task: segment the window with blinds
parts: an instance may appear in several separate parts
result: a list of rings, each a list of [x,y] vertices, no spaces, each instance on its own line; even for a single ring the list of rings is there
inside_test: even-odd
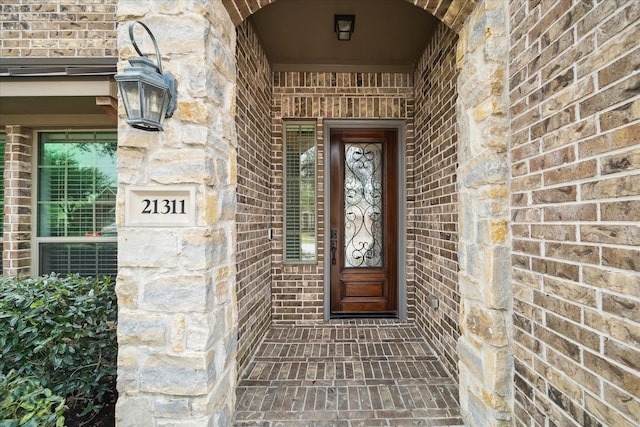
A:
[[[87,276],[106,275],[114,276],[117,272],[117,229],[115,223],[117,180],[116,154],[117,132],[47,132],[39,134],[37,222],[38,252],[40,275],[55,272],[60,274],[77,273]]]
[[[284,261],[288,263],[315,263],[316,257],[316,147],[315,124],[295,123],[290,123],[285,125],[284,152],[284,189],[285,193],[284,204]]]
[[[0,132],[0,208],[0,212],[4,212],[4,179],[1,179],[4,175],[4,158],[6,142],[6,134]],[[3,236],[3,232],[4,218],[0,222],[0,242],[2,242]],[[2,264],[0,261],[0,274],[2,274]]]

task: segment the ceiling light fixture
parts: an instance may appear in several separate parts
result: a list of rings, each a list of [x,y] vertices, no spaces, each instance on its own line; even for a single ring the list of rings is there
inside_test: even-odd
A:
[[[355,22],[355,15],[334,15],[334,29],[337,35],[338,40],[343,41],[349,41],[354,30]]]

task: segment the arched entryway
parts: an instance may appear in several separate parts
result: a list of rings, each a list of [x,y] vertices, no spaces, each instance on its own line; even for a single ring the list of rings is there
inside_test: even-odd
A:
[[[408,2],[426,11],[441,21],[454,31],[459,32],[462,28],[466,20],[473,11],[477,4],[476,0],[397,0]],[[269,4],[274,3],[276,0],[265,2],[258,0],[225,0],[223,3],[233,22],[236,26],[240,25],[243,21],[251,15]]]
[[[464,28],[462,24],[476,6],[473,2],[432,2],[418,5],[445,23],[427,55],[405,82],[392,82],[398,76],[388,75],[389,86],[400,92],[410,86],[407,105],[401,97],[394,99],[398,109],[381,107],[373,113],[349,88],[365,84],[369,100],[376,97],[376,85],[368,73],[275,72],[273,98],[262,114],[249,114],[254,117],[273,113],[274,151],[282,151],[285,119],[313,119],[319,133],[330,131],[323,121],[333,119],[367,120],[376,119],[400,119],[406,122],[408,160],[414,161],[405,177],[408,187],[406,205],[411,221],[407,238],[407,317],[436,339],[439,352],[448,363],[449,371],[457,375],[459,365],[464,405],[482,418],[503,417],[510,405],[510,379],[512,367],[507,336],[509,324],[509,268],[503,263],[508,259],[506,170],[505,151],[506,144],[505,57],[500,58],[500,49],[505,49],[505,11],[498,5],[481,5]],[[279,323],[314,322],[327,317],[328,306],[320,307],[320,300],[329,291],[322,286],[322,269],[283,265],[279,256],[283,251],[282,243],[265,247],[265,254],[274,254],[271,279],[261,301],[272,308],[272,322]],[[257,319],[249,314],[257,304],[240,302],[240,366],[244,368],[248,357],[263,335]],[[257,2],[247,7],[243,1],[241,6],[231,3],[226,5],[239,29],[240,62],[249,57],[246,47],[259,45],[259,37],[245,19],[262,8]],[[324,225],[319,231],[318,243],[325,262],[329,263],[330,227]],[[275,201],[275,214],[268,221],[279,231],[283,223],[281,202]],[[247,105],[249,99],[266,99],[253,95],[261,85],[243,84],[249,89],[240,104]],[[260,64],[246,69],[272,72],[260,51],[255,58]],[[282,177],[271,178],[277,200],[283,200]],[[332,96],[341,98],[347,108],[330,110]],[[318,212],[319,226],[328,221],[330,212]],[[255,138],[249,137],[243,141],[253,154]],[[492,402],[481,411],[483,397],[493,394]],[[282,171],[283,163],[276,157],[268,163]],[[441,66],[448,54],[453,57],[451,69]],[[499,377],[500,386],[491,392],[493,375]],[[265,126],[265,139],[271,143],[271,127]],[[490,329],[496,331],[496,336],[483,335]],[[490,230],[489,234],[477,234],[480,229]],[[330,204],[328,195],[322,199],[324,205]],[[238,274],[238,284],[248,275]],[[437,80],[449,78],[448,86]],[[451,85],[456,93],[445,93]],[[440,94],[431,88],[440,85]],[[429,304],[440,304],[436,310]],[[250,127],[243,121],[241,128]]]
[[[262,133],[283,134],[282,123],[274,125],[267,115],[241,117],[250,108],[241,102],[262,103],[268,111],[277,106],[280,117],[303,119],[317,106],[305,96],[291,96],[289,79],[307,78],[307,73],[275,73],[272,82],[279,101],[271,101],[263,85],[270,84],[267,57],[259,57],[251,85],[235,77],[243,65],[244,52],[236,51],[236,26],[249,45],[257,39],[243,20],[264,6],[260,1],[195,1],[188,12],[169,6],[150,5],[142,8],[127,3],[119,9],[120,19],[129,20],[144,14],[146,23],[175,35],[163,47],[163,53],[171,58],[164,67],[178,75],[180,95],[187,97],[155,147],[120,126],[120,185],[154,186],[193,185],[197,209],[196,228],[161,230],[132,227],[120,233],[121,258],[118,285],[121,310],[118,414],[122,425],[142,425],[157,417],[229,424],[232,414],[238,357],[243,364],[250,352],[236,342],[239,327],[241,339],[255,343],[260,339],[260,327],[241,330],[250,321],[238,317],[236,301],[245,297],[248,287],[238,292],[236,270],[258,275],[268,271],[273,277],[283,274],[265,265],[259,251],[271,252],[270,242],[249,249],[256,254],[236,262],[238,233],[271,233],[267,230],[235,227],[240,215],[263,223],[274,207],[261,205],[260,192],[281,184],[269,174],[272,164],[263,160],[272,153],[239,143]],[[453,1],[410,2],[436,16],[450,28],[441,35],[444,40],[449,33],[458,38],[454,59],[460,74],[449,85],[457,87],[456,113],[448,130],[458,136],[443,134],[458,155],[447,155],[447,168],[456,167],[457,201],[446,200],[447,194],[433,196],[433,204],[456,205],[458,244],[455,254],[459,265],[452,305],[460,307],[445,316],[436,313],[437,324],[424,320],[424,328],[459,330],[461,336],[439,343],[449,351],[452,370],[458,366],[463,414],[496,424],[509,419],[511,408],[511,357],[508,332],[510,320],[507,279],[501,269],[507,247],[507,174],[505,154],[507,139],[506,110],[506,14],[504,2]],[[412,83],[383,77],[379,87],[375,76],[372,88],[410,88],[406,106],[417,109],[429,100],[413,95],[414,88],[427,80]],[[270,179],[254,178],[263,185],[235,198],[237,188],[247,188],[249,175],[238,172],[250,158],[255,160],[250,169],[267,172]],[[440,295],[414,290],[413,310],[434,310]],[[386,119],[404,119],[400,96],[389,102]],[[247,311],[252,323],[260,323],[277,311]],[[443,252],[452,250],[445,243],[453,230],[428,230],[439,235]],[[428,281],[428,274],[408,270],[409,281]],[[301,283],[319,281],[312,270],[300,274]],[[413,116],[407,131],[407,141],[417,138]],[[407,200],[415,206],[424,195],[407,192]],[[406,243],[415,258],[420,252],[415,239]],[[125,44],[119,53],[124,60],[132,54]],[[258,296],[259,305],[272,304],[264,295]],[[268,220],[279,229],[277,216]],[[325,126],[316,124],[316,132],[324,132]],[[234,96],[244,90],[252,96]],[[246,156],[237,153],[250,149]]]

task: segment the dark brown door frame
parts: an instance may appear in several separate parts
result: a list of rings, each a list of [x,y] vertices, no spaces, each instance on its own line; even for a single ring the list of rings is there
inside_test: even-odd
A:
[[[397,255],[398,265],[397,285],[398,319],[407,320],[406,254],[407,243],[406,232],[407,204],[406,193],[406,154],[405,145],[406,139],[405,122],[401,120],[337,120],[324,120],[324,186],[325,190],[324,207],[324,279],[324,318],[327,322],[331,317],[330,290],[330,224],[331,207],[329,202],[329,195],[331,190],[329,165],[330,153],[330,132],[332,128],[350,129],[395,129],[397,133],[397,180],[398,184],[397,193],[398,204],[397,209],[398,226],[397,231],[398,251]]]
[[[397,206],[397,129],[349,129],[332,129],[330,137],[331,141],[331,189],[328,200],[332,208],[330,221],[331,227],[331,315],[343,317],[397,317]],[[375,154],[380,149],[379,167],[378,171],[381,175],[381,182],[379,205],[354,206],[354,216],[358,212],[363,216],[360,230],[364,234],[368,233],[363,209],[373,208],[377,212],[380,207],[382,235],[376,242],[374,230],[370,230],[373,244],[382,252],[381,265],[366,266],[367,251],[356,243],[351,249],[359,261],[353,260],[355,266],[346,265],[345,258],[348,252],[345,248],[346,240],[345,228],[348,221],[344,211],[347,201],[343,179],[347,171],[345,149],[350,144],[356,144],[359,148],[354,151],[360,153],[353,166],[365,168],[367,164],[373,167]],[[366,161],[367,155],[361,150],[371,150],[371,164]],[[376,249],[372,248],[372,257],[377,258]],[[355,189],[354,197],[360,202],[359,198]],[[369,197],[375,197],[373,192]],[[365,265],[359,264],[361,260]]]

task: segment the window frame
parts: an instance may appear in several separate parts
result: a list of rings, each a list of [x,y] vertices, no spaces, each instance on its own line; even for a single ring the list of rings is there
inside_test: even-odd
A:
[[[80,133],[103,132],[113,132],[116,136],[116,145],[118,138],[118,132],[117,128],[86,128],[77,126],[63,129],[57,128],[42,128],[33,131],[32,171],[31,206],[31,268],[32,274],[37,275],[47,274],[51,273],[41,271],[41,245],[49,243],[58,243],[62,244],[71,243],[86,243],[90,244],[101,243],[116,243],[116,252],[118,251],[117,236],[95,237],[80,236],[74,237],[45,237],[39,236],[39,226],[40,220],[39,216],[40,188],[40,173],[41,135],[49,133]],[[116,191],[119,184],[118,180],[116,180]],[[116,174],[117,172],[117,153],[116,155]],[[117,214],[113,221],[117,223]],[[117,209],[117,199],[114,207]]]
[[[282,156],[283,192],[282,202],[283,206],[282,213],[283,217],[282,252],[282,262],[286,265],[316,265],[318,261],[319,244],[318,239],[318,162],[319,147],[317,122],[313,121],[288,120],[283,122],[282,146],[283,146]],[[288,248],[287,243],[288,230],[287,219],[287,185],[288,181],[287,176],[287,160],[286,158],[288,145],[287,140],[287,128],[290,126],[305,126],[305,125],[313,127],[313,146],[315,150],[313,185],[313,197],[314,217],[313,224],[314,250],[313,259],[287,259]],[[300,227],[299,234],[302,241],[302,227]],[[300,215],[300,223],[302,223],[302,215]]]

